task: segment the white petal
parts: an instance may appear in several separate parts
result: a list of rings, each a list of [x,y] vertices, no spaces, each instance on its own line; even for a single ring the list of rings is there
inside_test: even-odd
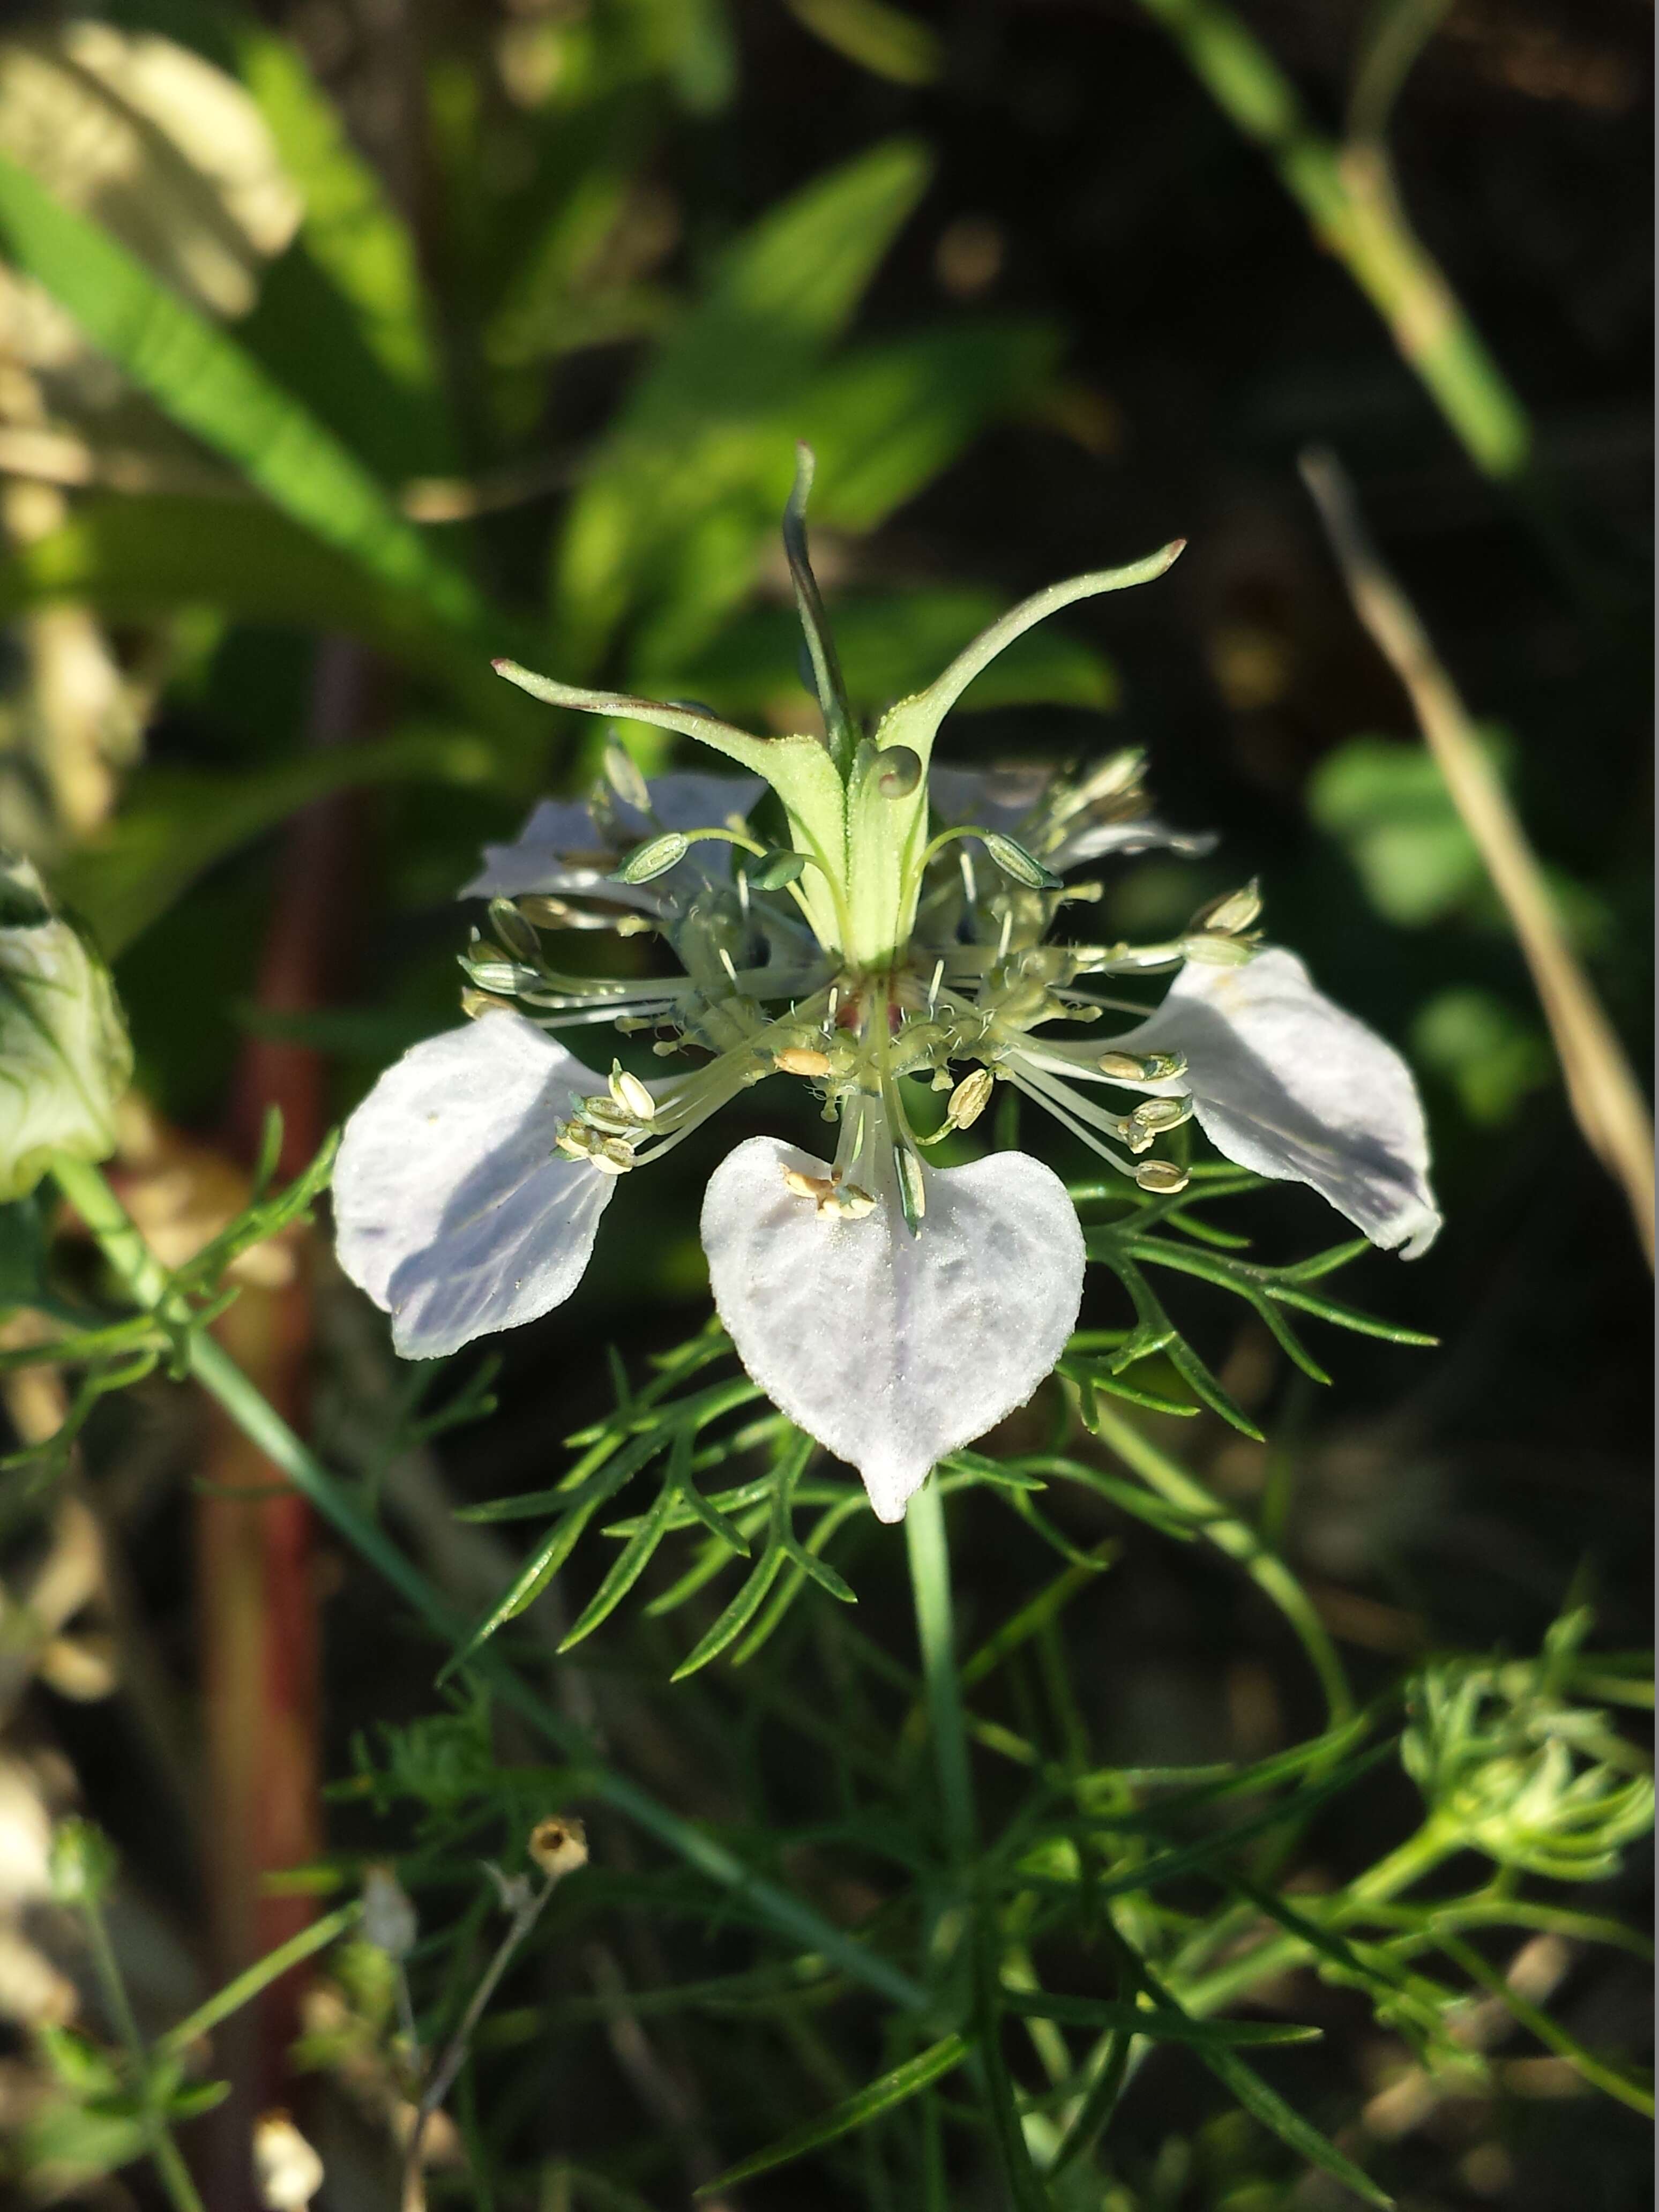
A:
[[[723,826],[732,813],[746,818],[768,787],[759,777],[726,775],[679,770],[651,780],[647,787],[656,822],[664,829],[683,830]],[[630,823],[638,823],[641,838],[654,826],[619,803],[618,811]]]
[[[586,801],[544,800],[535,807],[515,841],[484,847],[483,868],[459,892],[461,897],[514,896],[521,894],[593,891],[608,902],[656,913],[661,905],[661,889],[681,872],[678,869],[649,886],[630,887],[608,882],[608,872],[627,851],[657,830],[722,827],[731,814],[746,817],[767,787],[760,778],[676,771],[648,782],[655,822],[617,799],[614,803],[620,838],[599,827]],[[729,871],[731,848],[722,843],[698,848],[696,866],[702,872]]]
[[[580,1096],[603,1091],[605,1083],[541,1030],[514,1013],[494,1012],[416,1046],[385,1073],[348,1122],[332,1176],[337,1255],[345,1272],[392,1316],[394,1346],[406,1358],[434,1358],[453,1351],[477,1336],[535,1319],[569,1297],[584,1271],[616,1179],[554,1151],[556,1134]]]
[[[1287,951],[1271,948],[1237,968],[1188,963],[1155,1015],[1113,1046],[1129,1051],[1180,1050],[1189,1063],[1185,1077],[1150,1088],[1190,1095],[1200,1126],[1227,1158],[1266,1176],[1308,1183],[1380,1246],[1417,1258],[1431,1245],[1442,1223],[1428,1180],[1429,1147],[1422,1107],[1409,1069],[1393,1047],[1315,988],[1301,960]]]
[[[1182,832],[1152,815],[1133,819],[1102,822],[1082,821],[1064,837],[1060,846],[1044,855],[1049,866],[1062,872],[1109,855],[1130,857],[1154,850],[1170,850],[1188,857],[1208,854],[1218,842],[1214,832]]]
[[[1056,773],[1051,766],[1021,763],[979,769],[934,764],[928,776],[930,801],[942,820],[951,824],[975,823],[1011,835],[1044,797]]]
[[[1048,1168],[1019,1152],[1001,1152],[961,1169],[927,1173],[925,1222],[914,1237],[890,1200],[861,1220],[819,1219],[813,1204],[785,1187],[784,1169],[823,1177],[826,1165],[777,1140],[758,1136],[737,1147],[709,1180],[701,1225],[716,1304],[747,1370],[788,1417],[860,1472],[878,1518],[896,1522],[938,1459],[980,1436],[1030,1396],[1061,1355],[1079,1311],[1085,1260],[1081,1229],[1063,1184]]]
[[[1022,826],[1042,803],[1056,774],[1051,767],[1012,764],[977,769],[934,765],[929,775],[930,799],[941,820],[952,824],[975,823],[1018,837]],[[1192,856],[1210,851],[1216,841],[1212,834],[1182,832],[1150,816],[1125,820],[1096,821],[1085,811],[1079,817],[1055,846],[1042,845],[1041,856],[1051,868],[1063,872],[1109,855],[1132,856],[1153,850],[1170,850]]]

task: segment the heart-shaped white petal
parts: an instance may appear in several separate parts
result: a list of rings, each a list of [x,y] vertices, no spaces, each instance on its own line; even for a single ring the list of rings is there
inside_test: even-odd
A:
[[[535,1319],[569,1297],[585,1269],[616,1178],[554,1150],[559,1129],[581,1096],[604,1091],[605,1083],[541,1030],[514,1013],[494,1012],[416,1046],[384,1073],[347,1123],[332,1176],[337,1255],[343,1270],[392,1316],[393,1346],[405,1358],[447,1355],[476,1337]]]
[[[938,1459],[978,1437],[1030,1396],[1061,1355],[1079,1311],[1085,1263],[1082,1232],[1063,1184],[1046,1166],[1018,1152],[1002,1152],[956,1170],[927,1171],[925,1220],[914,1237],[890,1199],[861,1219],[825,1218],[785,1184],[785,1170],[824,1178],[828,1166],[778,1140],[757,1136],[738,1147],[711,1176],[702,1214],[702,1235],[718,1310],[748,1371],[790,1419],[860,1471],[878,1518],[895,1522]]]
[[[1186,1075],[1146,1089],[1191,1096],[1199,1124],[1225,1157],[1263,1176],[1310,1184],[1378,1245],[1417,1258],[1432,1243],[1442,1222],[1428,1180],[1429,1149],[1423,1110],[1409,1067],[1384,1040],[1316,989],[1301,960],[1285,950],[1271,948],[1235,968],[1188,963],[1151,1019],[1112,1044],[1126,1052],[1180,1051],[1188,1061]]]

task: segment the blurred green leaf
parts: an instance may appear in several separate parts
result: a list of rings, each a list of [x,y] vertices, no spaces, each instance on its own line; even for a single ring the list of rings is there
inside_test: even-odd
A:
[[[1321,763],[1309,786],[1309,803],[1314,819],[1342,844],[1360,876],[1368,896],[1378,913],[1403,927],[1424,927],[1465,903],[1485,883],[1480,854],[1456,811],[1434,758],[1421,746],[1360,736],[1340,746]]]
[[[1454,1088],[1469,1120],[1483,1127],[1500,1126],[1512,1120],[1526,1095],[1551,1081],[1556,1064],[1553,1050],[1540,1030],[1494,994],[1474,988],[1455,988],[1437,994],[1418,1013],[1410,1035],[1413,1058],[1443,1078]]]
[[[370,465],[392,477],[446,470],[454,462],[413,240],[372,166],[353,147],[337,108],[319,88],[297,47],[241,9],[213,0],[114,0],[106,12],[125,27],[156,33],[193,49],[240,81],[263,116],[286,173],[305,204],[300,234],[294,246],[267,270],[255,311],[239,325],[240,342]]]
[[[847,324],[896,231],[913,210],[928,178],[927,157],[913,143],[896,140],[872,149],[773,209],[728,251],[696,306],[666,340],[592,458],[586,482],[573,504],[556,560],[554,595],[568,674],[591,669],[631,607],[645,595],[693,598],[712,616],[740,595],[755,573],[761,532],[775,526],[793,480],[793,441],[773,428],[816,373],[830,344]]]
[[[264,116],[289,174],[303,196],[306,210],[297,245],[268,271],[257,308],[243,328],[244,342],[291,390],[304,396],[356,452],[392,477],[440,472],[454,464],[454,441],[447,421],[413,240],[372,167],[353,148],[337,113],[289,42],[263,29],[239,26],[236,42],[240,76]]]
[[[477,738],[439,731],[413,731],[380,739],[323,750],[261,770],[233,774],[155,769],[144,775],[137,800],[59,867],[56,881],[66,900],[86,915],[110,957],[121,952],[210,866],[317,799],[351,786],[412,780],[471,786],[489,780],[494,764],[489,747]]]
[[[138,259],[103,230],[60,204],[16,163],[0,156],[0,239],[21,269],[49,289],[98,346],[178,424],[229,461],[293,520],[359,564],[368,574],[458,631],[476,633],[485,626],[483,609],[466,578],[432,553],[365,468],[231,337],[159,283]]]
[[[62,528],[0,561],[0,620],[39,603],[66,599],[88,603],[112,621],[146,619],[192,607],[211,606],[243,621],[284,623],[355,637],[442,685],[474,720],[519,743],[544,733],[547,724],[492,674],[485,653],[447,625],[434,623],[422,603],[325,545],[277,511],[250,500],[113,495],[87,499]]]
[[[1036,408],[1049,385],[1059,347],[1055,333],[1042,324],[977,323],[860,347],[826,369],[800,397],[796,433],[812,444],[819,459],[814,516],[821,526],[858,531],[869,530],[923,488],[996,414]]]
[[[825,44],[872,73],[897,84],[921,85],[934,82],[943,67],[943,48],[937,33],[930,27],[881,0],[787,0],[792,14]]]

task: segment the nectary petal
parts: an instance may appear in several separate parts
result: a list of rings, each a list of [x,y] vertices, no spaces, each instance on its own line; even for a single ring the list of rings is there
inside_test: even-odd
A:
[[[615,1178],[555,1151],[558,1133],[580,1096],[604,1090],[604,1082],[533,1024],[511,1013],[494,1012],[416,1046],[384,1073],[347,1123],[332,1178],[337,1254],[343,1270],[392,1316],[393,1345],[404,1357],[422,1358],[448,1354],[476,1337],[533,1320],[568,1298],[584,1273]]]
[[[896,1522],[938,1459],[978,1437],[1030,1396],[1060,1358],[1078,1316],[1085,1263],[1081,1229],[1062,1182],[1041,1163],[1018,1152],[1000,1153],[959,1170],[927,1172],[927,1215],[914,1237],[890,1200],[860,1219],[825,1218],[784,1183],[785,1170],[824,1178],[826,1164],[773,1139],[757,1137],[737,1147],[709,1180],[701,1227],[717,1308],[748,1370],[789,1418],[860,1472],[878,1518]]]
[[[1428,1249],[1442,1224],[1428,1179],[1429,1146],[1422,1108],[1410,1070],[1393,1047],[1315,988],[1301,960],[1285,950],[1271,949],[1234,968],[1189,963],[1180,972],[1157,1013],[1113,1046],[1126,1052],[1177,1051],[1187,1057],[1186,1075],[1146,1089],[1189,1094],[1200,1124],[1224,1155],[1263,1176],[1308,1183],[1378,1245],[1415,1258]]]

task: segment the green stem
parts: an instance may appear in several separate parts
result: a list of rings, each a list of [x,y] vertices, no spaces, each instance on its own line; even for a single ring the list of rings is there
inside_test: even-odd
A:
[[[94,1967],[110,2016],[127,2051],[133,2068],[135,2093],[143,2094],[149,2069],[147,2052],[100,1905],[89,1894],[80,1901]],[[160,2110],[146,2110],[143,2123],[150,2156],[175,2212],[206,2212],[186,2165]]]
[[[157,2050],[163,2052],[184,2051],[290,1969],[345,1934],[362,1916],[362,1905],[355,1901],[318,1921],[246,1968],[185,2019],[179,2021],[159,2040]]]
[[[585,1787],[714,1883],[748,1903],[781,1934],[830,1959],[856,1979],[908,2011],[925,2006],[926,1992],[897,1967],[746,1865],[696,1824],[678,1815],[628,1778],[604,1766],[580,1729],[550,1710],[506,1660],[488,1648],[467,1659],[466,1668],[584,1773]],[[452,1649],[465,1646],[471,1628],[312,1453],[214,1340],[197,1330],[188,1339],[190,1370],[248,1437]],[[164,1310],[172,1294],[168,1280],[98,1169],[60,1154],[53,1159],[52,1173],[131,1295],[143,1306]]]
[[[1325,1924],[1335,1929],[1364,1919],[1369,1908],[1388,1901],[1418,1881],[1458,1847],[1457,1835],[1431,1817],[1412,1838],[1353,1881]],[[1283,1934],[1238,1956],[1180,1991],[1181,2001],[1186,2010],[1200,2016],[1217,2011],[1258,1984],[1315,1954],[1308,1943],[1293,1935]]]
[[[1262,147],[1322,247],[1336,255],[1389,328],[1394,342],[1476,465],[1493,478],[1515,478],[1527,467],[1530,456],[1531,427],[1522,403],[1474,329],[1435,260],[1417,237],[1398,201],[1385,157],[1373,143],[1339,144],[1316,131],[1279,64],[1239,17],[1217,0],[1141,0],[1142,7],[1176,40],[1191,70],[1242,134]]]
[[[909,1501],[905,1522],[907,1549],[947,1850],[952,1864],[960,1869],[973,1860],[976,1830],[965,1723],[955,1646],[948,1548],[939,1481],[934,1474]]]

